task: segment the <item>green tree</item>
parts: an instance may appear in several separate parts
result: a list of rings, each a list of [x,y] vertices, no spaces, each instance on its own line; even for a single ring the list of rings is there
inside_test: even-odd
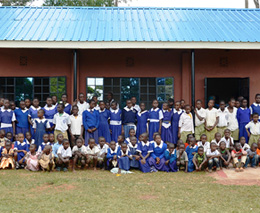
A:
[[[32,0],[0,0],[0,6],[26,6],[28,2],[32,2]]]
[[[118,5],[117,1],[113,0],[45,0],[44,5],[45,6],[97,6],[106,7],[110,7]]]

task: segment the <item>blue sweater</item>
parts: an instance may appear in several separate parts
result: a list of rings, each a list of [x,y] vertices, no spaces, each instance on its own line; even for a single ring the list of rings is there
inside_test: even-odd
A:
[[[83,119],[83,123],[85,130],[93,128],[98,128],[99,126],[99,112],[97,110],[91,109],[93,110],[92,114],[90,111],[86,110],[83,112],[82,119]]]
[[[126,109],[125,111],[125,107],[122,112],[122,124],[124,125],[128,123],[135,123],[136,121],[136,115],[137,113],[135,109],[127,111]]]

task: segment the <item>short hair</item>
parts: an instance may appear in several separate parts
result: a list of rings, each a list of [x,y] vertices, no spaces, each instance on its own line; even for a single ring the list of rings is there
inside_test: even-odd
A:
[[[196,103],[200,102],[201,104],[202,102],[203,101],[199,99],[195,101],[197,102]]]
[[[175,148],[175,147],[173,143],[169,143],[168,147],[169,145],[169,148]]]
[[[103,139],[105,139],[105,137],[101,136],[98,138],[98,140]]]
[[[257,93],[255,96],[256,99],[258,95],[259,97],[260,95],[260,93]]]
[[[259,116],[259,114],[255,112],[255,113],[252,114],[252,117],[256,115],[257,116]]]
[[[66,143],[67,141],[69,144],[69,140],[67,139],[63,139],[62,144]]]
[[[203,149],[204,150],[203,146],[199,146],[198,149]]]

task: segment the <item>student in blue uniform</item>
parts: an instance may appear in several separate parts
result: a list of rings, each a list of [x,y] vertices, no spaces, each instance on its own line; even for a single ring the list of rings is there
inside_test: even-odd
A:
[[[130,152],[126,143],[123,143],[121,146],[121,150],[119,151],[117,156],[118,160],[118,167],[119,167],[118,172],[119,176],[121,174],[121,170],[129,171],[130,169],[130,161],[132,160],[132,156]]]
[[[43,136],[42,141],[44,141],[40,144],[39,144],[37,152],[40,153],[43,151],[46,145],[51,145],[51,143],[49,141],[49,136],[46,132]]]
[[[4,104],[2,109],[1,107],[0,119],[1,125],[1,129],[5,130],[6,134],[7,132],[11,132],[13,135],[15,132],[15,123],[16,119],[15,114],[9,107],[10,107],[10,104],[8,99],[4,99]]]
[[[130,161],[130,166],[131,168],[135,168],[138,169],[139,167],[139,163],[140,157],[138,152],[137,151],[138,144],[137,143],[137,138],[133,136],[134,137],[130,137],[130,143],[128,145],[129,150],[131,155],[132,155],[132,159]]]
[[[29,113],[27,108],[26,110],[25,101],[20,101],[20,108],[14,110],[14,111],[16,118],[16,123],[17,121],[16,128],[16,134],[23,133],[25,138],[26,136],[26,132],[30,131],[29,130],[28,113]]]
[[[25,164],[25,157],[27,153],[29,150],[30,144],[27,142],[22,133],[19,133],[18,136],[18,141],[15,142],[14,147],[14,158],[16,162],[16,169],[21,168],[21,167],[24,168]]]
[[[63,101],[64,107],[64,112],[70,115],[71,113],[72,108],[71,103],[70,105],[67,101],[68,97],[67,94],[63,94],[61,98],[62,103]]]
[[[241,102],[241,106],[237,111],[237,118],[239,126],[239,140],[241,137],[245,137],[247,144],[249,139],[245,126],[250,122],[250,110],[251,109],[247,108],[247,103],[248,103],[246,99],[243,99]]]
[[[121,116],[122,112],[117,106],[117,102],[113,101],[111,104],[110,115],[110,125],[111,141],[117,141],[118,136],[121,135],[122,131],[122,127]]]
[[[161,135],[162,139],[164,142],[168,142],[173,143],[172,132],[171,122],[172,120],[172,114],[173,114],[171,109],[169,108],[169,104],[167,103],[163,103],[163,111],[162,109],[163,115]]]
[[[25,106],[27,110],[29,110],[31,106],[31,101],[28,97],[26,100],[25,98]]]
[[[188,147],[187,145],[185,152],[186,151],[188,158],[188,172],[193,172],[195,168],[194,169],[194,164],[192,160],[193,160],[193,156],[198,152],[198,146],[196,144],[196,140],[194,137],[190,139],[190,143]]]
[[[172,172],[177,172],[178,170],[177,161],[177,157],[176,150],[173,148],[175,147],[174,144],[170,143],[167,150],[165,151],[164,156],[166,161],[165,164],[169,167],[169,171]]]
[[[251,115],[255,113],[259,113],[257,114],[260,115],[260,94],[256,94],[255,97],[255,103],[253,103],[250,107]],[[260,116],[258,120],[260,121]]]
[[[49,122],[48,120],[44,118],[44,110],[42,109],[40,109],[37,114],[38,114],[38,118],[35,119],[33,124],[35,139],[35,144],[36,144],[38,148],[39,146],[42,142],[43,138],[43,135],[47,133],[48,130],[49,132],[50,126]]]
[[[134,129],[130,129],[129,132],[129,137],[124,139],[126,140],[125,141],[128,145],[130,143],[130,139],[131,137],[135,137],[136,133],[135,135],[135,130]]]
[[[137,118],[137,123],[136,136],[138,139],[140,135],[146,132],[147,132],[147,124],[149,116],[149,112],[146,109],[145,103],[143,102],[141,103],[140,104],[140,110],[141,108],[140,112],[138,112],[136,116]]]
[[[161,140],[161,136],[158,134],[156,134],[154,138],[155,142],[152,146],[153,146],[153,151],[151,154],[151,158],[149,159],[149,163],[153,172],[162,171],[168,172],[169,170],[170,169],[166,166],[165,161],[164,154],[167,148],[167,144],[165,143]]]
[[[110,117],[110,111],[105,108],[105,103],[104,101],[100,101],[99,104],[100,109],[99,110],[99,121],[98,136],[101,137],[101,136],[105,138],[106,140],[106,142],[110,143],[111,141],[111,136],[109,126],[109,122],[108,124]]]
[[[110,144],[110,146],[107,151],[107,157],[106,155],[107,163],[107,169],[109,170],[117,166],[117,156],[120,150],[121,150],[120,146],[117,146],[115,141],[111,141]]]
[[[32,104],[29,109],[28,112],[28,122],[29,120],[31,134],[33,139],[35,139],[34,135],[33,124],[35,119],[38,118],[38,111],[42,108],[39,106],[39,102],[38,98],[34,98]]]
[[[179,125],[179,121],[180,117],[183,112],[182,108],[181,110],[181,106],[180,102],[176,102],[175,104],[175,108],[173,108],[172,123],[171,121],[172,127],[171,126],[172,130],[172,138],[173,144],[177,144],[178,138]]]
[[[159,132],[157,133],[161,134],[161,130],[163,115],[162,111],[158,108],[159,102],[157,100],[153,100],[152,107],[152,108],[149,112],[149,140],[151,141],[153,140],[153,136],[154,132]]]
[[[135,129],[136,131],[136,125],[135,127],[136,120],[136,116],[137,112],[134,108],[132,103],[131,100],[127,100],[126,102],[126,106],[122,111],[122,122],[125,138],[128,138],[129,136],[129,130],[131,129]]]
[[[52,105],[54,105],[57,109],[58,101],[57,96],[56,95],[52,95],[54,96],[51,96],[52,101]]]
[[[142,172],[146,173],[151,172],[151,166],[149,164],[149,160],[153,151],[153,149],[152,145],[148,140],[148,133],[144,133],[140,135],[140,142],[138,144],[137,148],[137,152],[138,152],[140,157],[139,162],[139,167]]]
[[[94,109],[95,105],[95,101],[93,100],[91,100],[89,105],[89,109],[85,110],[82,115],[83,123],[85,130],[85,145],[88,145],[88,142],[90,138],[94,138],[97,145],[98,143],[98,137],[99,119],[99,113],[98,111]]]
[[[45,113],[44,115],[47,120],[49,121],[50,127],[51,127],[49,132],[47,133],[54,133],[54,127],[53,120],[54,116],[57,112],[57,110],[56,106],[52,104],[52,100],[51,97],[47,97],[46,101],[46,105],[43,108],[43,109]]]

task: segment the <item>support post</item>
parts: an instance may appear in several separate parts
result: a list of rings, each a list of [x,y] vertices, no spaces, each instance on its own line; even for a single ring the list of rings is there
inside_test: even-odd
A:
[[[77,98],[77,50],[74,50],[73,55],[73,69],[74,67],[73,71],[74,69],[73,82],[73,97],[75,101]]]
[[[195,53],[193,49],[191,52],[191,91],[192,101],[192,105],[195,106]]]

